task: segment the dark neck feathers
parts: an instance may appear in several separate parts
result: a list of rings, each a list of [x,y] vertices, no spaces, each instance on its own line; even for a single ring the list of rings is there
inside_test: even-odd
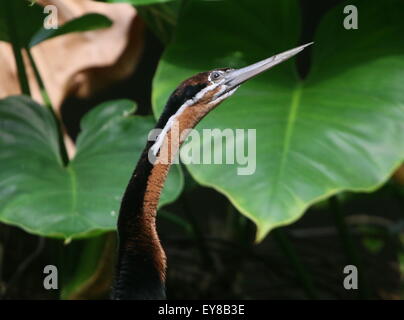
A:
[[[153,226],[145,225],[150,218],[147,220],[144,215],[144,205],[143,200],[145,195],[148,178],[150,176],[153,166],[148,160],[147,153],[151,143],[147,143],[146,147],[140,159],[132,176],[122,199],[118,223],[118,237],[119,245],[116,277],[112,295],[113,299],[165,299],[164,284],[163,279],[161,279],[161,270],[157,270],[155,262],[156,252],[160,246],[158,238],[153,237]]]
[[[118,221],[118,236],[119,244],[116,276],[111,299],[165,299],[165,255],[160,243],[156,230],[155,217],[160,194],[170,165],[154,165],[148,161],[148,152],[155,141],[148,141],[134,171],[123,196]],[[203,84],[183,84],[171,95],[165,108],[155,128],[162,129],[170,118],[182,104],[193,97],[207,85]]]

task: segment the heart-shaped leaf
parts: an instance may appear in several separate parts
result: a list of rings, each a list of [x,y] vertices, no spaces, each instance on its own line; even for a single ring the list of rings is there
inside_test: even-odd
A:
[[[124,100],[104,103],[87,114],[83,119],[81,125],[82,131],[78,137],[76,157],[65,168],[60,158],[56,125],[49,110],[24,97],[12,97],[0,101],[0,221],[16,225],[30,232],[47,236],[70,238],[80,237],[114,229],[122,195],[139,156],[146,142],[148,133],[154,123],[152,119],[130,115],[134,108],[133,102]],[[178,167],[174,167],[171,171],[159,205],[173,201],[182,190],[182,176]]]
[[[289,61],[242,85],[238,92],[201,122],[198,128],[235,128],[256,129],[256,170],[253,175],[237,176],[236,165],[188,165],[190,172],[200,183],[214,188],[225,194],[239,210],[258,225],[257,239],[261,239],[273,228],[290,223],[299,218],[310,205],[343,190],[370,191],[381,185],[404,159],[404,40],[403,0],[382,1],[351,1],[341,4],[326,15],[319,27],[314,41],[312,67],[305,81],[298,79],[293,61]],[[181,81],[195,73],[219,67],[242,67],[272,55],[297,46],[299,19],[298,5],[296,0],[274,1],[240,0],[236,2],[229,0],[215,2],[194,0],[186,3],[181,14],[175,39],[165,52],[154,82],[154,103],[156,114],[160,113],[170,93]],[[346,4],[356,5],[359,13],[359,30],[346,30],[343,25],[344,16],[343,9]],[[238,148],[246,142],[242,140],[235,143]]]

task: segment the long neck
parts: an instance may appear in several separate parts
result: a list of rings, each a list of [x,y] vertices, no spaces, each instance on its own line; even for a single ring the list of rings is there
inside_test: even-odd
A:
[[[119,242],[117,268],[115,282],[112,293],[112,299],[165,299],[165,280],[166,258],[156,230],[156,215],[159,198],[171,163],[161,164],[156,162],[152,164],[147,157],[153,142],[149,141],[146,146],[128,184],[122,200],[118,221],[118,232]],[[167,115],[163,114],[155,128],[161,128],[166,121]]]
[[[185,138],[184,130],[192,128],[202,119],[213,106],[195,105],[184,110],[176,119],[178,127],[172,127],[167,133],[156,160],[152,163],[148,160],[148,153],[154,142],[148,142],[137,165],[128,185],[122,200],[118,223],[119,248],[118,255],[117,273],[112,295],[112,299],[165,299],[165,281],[166,257],[156,230],[156,215],[159,198],[171,164],[177,151]],[[170,112],[164,112],[158,122],[156,128],[162,129],[171,116]]]

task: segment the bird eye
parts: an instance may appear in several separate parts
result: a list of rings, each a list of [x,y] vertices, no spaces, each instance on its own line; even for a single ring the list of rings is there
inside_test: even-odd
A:
[[[213,71],[211,74],[211,79],[215,81],[221,78],[222,74],[222,73],[217,71]]]

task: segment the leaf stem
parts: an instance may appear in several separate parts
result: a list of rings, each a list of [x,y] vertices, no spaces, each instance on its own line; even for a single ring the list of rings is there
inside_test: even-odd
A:
[[[292,244],[284,232],[280,228],[272,231],[274,237],[280,248],[291,264],[294,269],[299,280],[306,294],[309,299],[317,299],[317,294],[310,275],[301,260]]]
[[[62,124],[55,112],[50,99],[43,80],[41,76],[38,68],[32,55],[31,50],[27,47],[25,49],[27,53],[30,63],[33,69],[35,78],[38,84],[44,104],[50,111],[56,123],[58,132],[59,147],[62,161],[64,165],[68,164],[69,160],[67,151],[63,136]]]
[[[21,48],[16,44],[15,44],[13,40],[12,45],[12,47],[16,64],[17,68],[18,77],[21,90],[22,93],[28,96],[31,96],[31,93],[28,80],[26,73],[26,72],[23,59],[22,52]]]
[[[54,113],[53,111],[52,104],[47,91],[44,83],[38,69],[34,59],[32,55],[31,51],[27,46],[25,49],[27,53],[29,60],[34,72],[34,75],[40,89],[40,92],[45,106],[51,109],[52,113]]]
[[[30,89],[23,58],[22,52],[22,48],[20,44],[20,40],[18,36],[17,27],[14,22],[19,20],[15,16],[11,2],[12,1],[4,1],[3,3],[5,12],[4,16],[6,20],[6,24],[8,33],[12,47],[14,57],[16,65],[21,92],[26,95],[31,96]]]

